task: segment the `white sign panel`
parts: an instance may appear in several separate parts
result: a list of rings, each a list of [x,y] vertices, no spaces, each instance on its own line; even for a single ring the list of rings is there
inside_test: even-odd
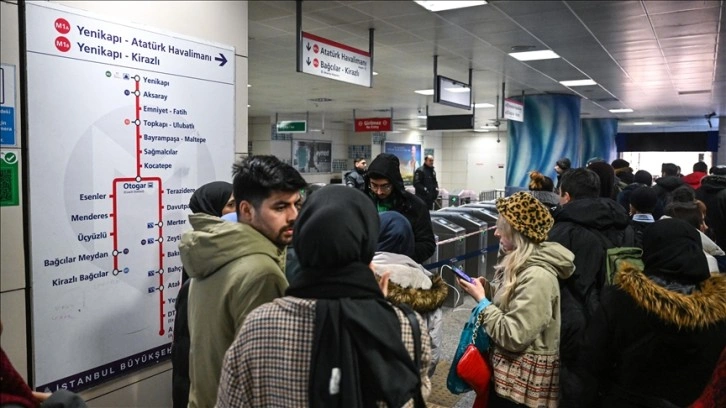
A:
[[[523,103],[513,100],[509,99],[505,99],[504,104],[504,118],[507,119],[516,121],[523,122],[524,114],[524,107]]]
[[[234,49],[148,28],[110,21],[81,11],[44,2],[27,3],[27,47],[31,257],[35,388],[53,391],[62,387],[78,391],[169,358],[174,322],[174,305],[180,285],[182,268],[178,248],[182,232],[190,228],[187,221],[189,199],[196,188],[210,181],[229,179],[229,169],[234,159]]]
[[[370,87],[371,81],[370,53],[327,39],[303,32],[302,37],[302,72],[318,76],[363,86]]]

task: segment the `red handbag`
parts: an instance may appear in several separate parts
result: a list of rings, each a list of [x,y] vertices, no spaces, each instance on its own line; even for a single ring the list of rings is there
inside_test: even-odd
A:
[[[464,352],[457,365],[456,370],[458,376],[463,380],[470,385],[477,395],[473,407],[476,408],[486,408],[488,404],[491,375],[492,371],[487,358],[480,352],[474,344],[470,344]]]

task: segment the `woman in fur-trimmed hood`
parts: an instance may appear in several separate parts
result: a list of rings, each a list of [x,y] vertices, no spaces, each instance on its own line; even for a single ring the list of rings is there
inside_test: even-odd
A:
[[[695,228],[680,219],[666,219],[655,222],[645,231],[643,241],[643,259],[646,269],[642,272],[627,264],[617,272],[614,286],[607,287],[602,293],[601,304],[585,333],[584,348],[580,365],[589,399],[582,406],[619,407],[655,407],[686,406],[696,400],[708,382],[721,352],[726,345],[726,276],[709,274],[699,235]]]
[[[441,276],[432,274],[409,257],[413,254],[414,240],[412,229],[408,220],[402,215],[393,211],[379,213],[380,227],[377,249],[372,261],[376,275],[380,276],[387,272],[389,273],[388,291],[386,297],[390,302],[397,305],[406,304],[422,315],[425,320],[431,340],[431,364],[429,368],[428,375],[432,377],[442,353],[443,332],[443,313],[441,308],[448,294],[448,288]]]

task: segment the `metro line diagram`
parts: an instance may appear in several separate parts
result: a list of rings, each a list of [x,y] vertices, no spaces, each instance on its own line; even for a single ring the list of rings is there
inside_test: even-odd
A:
[[[147,177],[142,176],[141,143],[142,138],[141,125],[140,76],[136,75],[132,78],[135,84],[135,90],[131,92],[135,100],[135,117],[133,121],[126,119],[125,124],[135,126],[136,158],[136,177],[128,177],[114,178],[112,182],[112,210],[113,228],[110,234],[113,238],[113,268],[112,272],[114,276],[129,272],[129,268],[120,266],[119,258],[131,255],[128,248],[119,248],[119,230],[120,216],[118,203],[121,197],[118,193],[120,189],[138,191],[157,190],[157,200],[153,208],[157,209],[147,223],[147,229],[158,231],[154,237],[142,238],[141,245],[158,245],[158,264],[155,269],[147,270],[148,277],[154,278],[158,274],[158,285],[148,286],[148,294],[158,292],[159,302],[159,336],[163,336],[167,332],[164,328],[164,264],[163,208],[162,196],[163,192],[161,176]],[[146,193],[140,198],[146,198]]]

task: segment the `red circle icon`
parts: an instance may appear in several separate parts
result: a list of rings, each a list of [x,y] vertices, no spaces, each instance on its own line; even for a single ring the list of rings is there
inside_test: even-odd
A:
[[[58,32],[62,34],[66,34],[70,32],[71,28],[70,24],[66,19],[62,18],[59,18],[55,20],[54,24],[55,28]]]
[[[319,62],[317,58],[316,57],[313,61],[313,65],[316,69],[319,65]]]
[[[317,44],[316,43],[313,47],[314,54],[315,52],[316,54],[319,52],[319,48]]]
[[[70,50],[71,46],[71,43],[66,37],[60,36],[55,39],[55,45],[58,50],[62,52],[66,52]]]

